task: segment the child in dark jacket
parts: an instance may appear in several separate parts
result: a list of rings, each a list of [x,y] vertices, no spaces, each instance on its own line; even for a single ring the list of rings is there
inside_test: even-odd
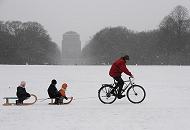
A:
[[[61,96],[60,92],[58,91],[56,87],[57,82],[54,78],[51,82],[51,83],[48,89],[48,94],[50,98],[55,98],[55,102],[53,103],[58,104],[59,99]]]
[[[26,92],[25,85],[26,87],[26,82],[24,81],[22,81],[20,85],[17,87],[17,91],[16,94],[18,98],[18,100],[16,100],[16,104],[19,105],[19,104],[23,104],[23,101],[30,97],[30,94]]]

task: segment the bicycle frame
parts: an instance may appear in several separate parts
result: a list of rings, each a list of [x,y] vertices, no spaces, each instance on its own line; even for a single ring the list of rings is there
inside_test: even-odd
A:
[[[129,79],[130,80],[124,81],[123,89],[121,90],[123,90],[122,93],[126,91],[127,89],[128,88],[133,85],[134,85],[133,79],[132,81],[130,76]],[[117,83],[116,82],[114,79],[114,87],[115,87]],[[127,84],[127,82],[128,82],[128,83]]]

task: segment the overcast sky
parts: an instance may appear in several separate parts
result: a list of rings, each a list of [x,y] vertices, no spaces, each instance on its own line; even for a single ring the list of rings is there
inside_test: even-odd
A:
[[[63,33],[70,31],[75,31],[79,33],[81,37],[82,44],[84,45],[87,40],[91,37],[97,32],[106,27],[125,26],[130,29],[136,31],[144,31],[153,29],[157,28],[163,17],[169,14],[174,7],[178,5],[183,5],[190,10],[190,0],[0,0],[0,20],[5,21],[19,20],[23,22],[32,21],[38,22],[43,25],[50,35],[53,41],[57,43],[60,47]]]

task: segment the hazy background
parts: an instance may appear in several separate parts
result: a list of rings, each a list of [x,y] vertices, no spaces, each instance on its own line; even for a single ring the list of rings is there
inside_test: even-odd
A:
[[[25,22],[30,21],[36,21],[42,24],[49,34],[54,42],[61,46],[61,42],[63,33],[71,30],[75,31],[79,33],[81,37],[82,44],[84,47],[85,42],[89,40],[94,34],[100,30],[105,27],[114,26],[125,26],[130,29],[138,31],[144,31],[153,29],[158,27],[160,22],[176,5],[180,5],[190,7],[190,0],[127,0],[66,0],[0,0],[0,20],[5,21],[11,20],[9,21],[17,20]]]

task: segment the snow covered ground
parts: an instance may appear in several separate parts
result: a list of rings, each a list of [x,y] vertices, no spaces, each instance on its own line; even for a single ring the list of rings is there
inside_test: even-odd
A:
[[[129,68],[134,75],[136,84],[140,84],[146,89],[147,95],[146,99],[140,104],[136,105],[131,103],[125,98],[118,100],[112,104],[108,105],[103,104],[98,100],[97,93],[98,89],[100,88],[102,83],[113,83],[112,78],[108,77],[108,73],[110,66],[18,66],[0,65],[0,72],[1,76],[0,81],[0,102],[2,105],[4,101],[2,98],[6,96],[15,96],[16,88],[20,83],[20,81],[25,80],[27,84],[26,88],[28,92],[35,94],[39,98],[44,98],[48,97],[47,93],[47,89],[52,79],[56,79],[58,81],[57,88],[59,89],[63,82],[67,82],[69,86],[68,88],[67,95],[74,96],[75,100],[69,105],[53,106],[48,105],[48,101],[40,102],[39,101],[35,104],[31,106],[4,106],[0,105],[0,130],[64,130],[62,129],[69,130],[190,130],[190,124],[190,66],[129,66]],[[125,80],[127,76],[122,75]]]

